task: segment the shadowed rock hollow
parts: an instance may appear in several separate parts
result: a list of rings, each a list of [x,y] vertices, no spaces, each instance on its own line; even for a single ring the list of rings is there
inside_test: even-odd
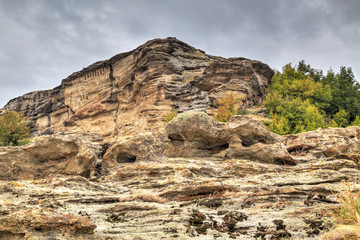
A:
[[[110,240],[175,239],[319,239],[322,234],[334,228],[331,215],[339,205],[336,195],[343,189],[344,179],[357,184],[359,177],[360,127],[319,129],[315,131],[285,136],[280,136],[269,131],[260,121],[247,116],[233,116],[228,123],[219,123],[205,112],[216,105],[218,98],[230,90],[241,99],[240,105],[247,107],[261,102],[273,72],[266,64],[242,58],[226,59],[208,55],[173,38],[152,40],[132,51],[92,65],[68,77],[56,89],[30,93],[10,101],[5,108],[24,111],[31,121],[33,135],[48,134],[32,138],[29,144],[21,147],[0,147],[0,239],[37,239],[41,240],[58,239]],[[180,114],[166,124],[161,121],[173,109],[177,109]]]

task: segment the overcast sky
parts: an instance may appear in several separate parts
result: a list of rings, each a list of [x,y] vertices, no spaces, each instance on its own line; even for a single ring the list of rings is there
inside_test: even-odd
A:
[[[357,80],[360,80],[360,0],[202,0],[51,0],[0,0],[0,108],[11,99],[31,91],[48,89],[59,85],[61,81],[73,72],[78,71],[96,61],[107,59],[118,53],[131,50],[151,39],[173,36],[212,55],[227,57],[243,57],[259,60],[278,70],[288,63],[296,64],[303,59],[314,67],[327,71],[330,67],[337,73],[341,65],[351,67]]]

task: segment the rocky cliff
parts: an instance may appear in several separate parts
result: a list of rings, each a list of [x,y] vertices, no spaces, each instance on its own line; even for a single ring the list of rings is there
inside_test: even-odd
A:
[[[128,135],[156,129],[161,127],[165,116],[175,108],[178,112],[193,111],[203,111],[217,106],[217,100],[227,92],[232,92],[241,100],[240,105],[247,107],[262,103],[265,89],[273,74],[273,70],[261,62],[242,58],[233,58],[227,59],[208,55],[204,52],[174,38],[152,40],[132,51],[116,55],[108,60],[97,62],[71,75],[62,81],[61,85],[51,90],[34,92],[26,94],[10,101],[4,108],[24,112],[31,122],[31,129],[33,136],[61,132],[77,132],[93,134],[99,134],[103,137],[108,138],[119,135]]]
[[[173,38],[153,40],[134,50],[94,64],[68,77],[56,89],[30,93],[10,101],[4,108],[23,111],[31,119],[33,135],[43,135],[32,138],[26,146],[0,147],[0,239],[15,240],[21,239],[48,240],[52,239],[117,240],[166,239],[303,239],[311,240],[318,239],[335,227],[332,215],[339,206],[338,194],[346,188],[343,181],[348,181],[355,190],[359,179],[360,127],[319,129],[311,132],[282,136],[272,133],[258,120],[248,116],[233,116],[228,123],[219,123],[205,111],[217,105],[217,100],[229,90],[241,99],[240,105],[246,107],[261,103],[265,88],[274,72],[269,67],[259,62],[241,58],[231,59],[210,56]],[[166,124],[161,120],[174,108],[180,113]],[[357,233],[347,232],[347,239],[358,239]],[[336,238],[334,234],[323,239],[343,239],[344,233]]]

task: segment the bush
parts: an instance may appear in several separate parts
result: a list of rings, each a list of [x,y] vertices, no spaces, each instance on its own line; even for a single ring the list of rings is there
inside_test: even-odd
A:
[[[177,110],[173,109],[170,113],[166,115],[164,121],[162,122],[166,123],[170,122],[172,119],[176,117],[178,113]]]
[[[349,123],[348,118],[349,120],[349,115],[344,109],[340,109],[340,111],[335,114],[334,117],[334,121],[337,123],[338,127],[344,127],[348,126]]]
[[[28,122],[22,113],[13,111],[7,111],[0,119],[0,141],[1,141],[3,145],[7,146],[11,145],[15,146],[19,145],[20,141],[25,139],[29,137],[30,133],[30,128]],[[27,142],[21,141],[22,145],[23,144]]]
[[[359,116],[356,116],[355,120],[351,123],[352,126],[356,126],[360,127],[360,120]]]
[[[360,111],[360,84],[356,82],[353,74],[351,68],[340,67],[340,72],[336,74],[331,70],[324,76],[321,70],[317,70],[312,68],[302,60],[296,68],[289,64],[284,66],[282,72],[277,71],[273,77],[269,86],[266,90],[267,94],[264,103],[265,107],[269,109],[273,122],[268,125],[271,130],[280,134],[284,134],[295,133],[314,130],[320,127],[346,127],[350,125],[360,125],[360,118],[356,118]]]
[[[214,115],[214,118],[220,122],[228,122],[232,115],[237,115],[240,113],[245,113],[244,110],[239,111],[238,106],[238,98],[235,97],[233,93],[228,92],[225,96],[219,99],[218,103],[219,105],[218,109]]]
[[[330,240],[359,239],[360,235],[360,190],[352,191],[352,186],[351,188],[350,182],[345,182],[344,180],[343,185],[344,187],[340,193],[339,192],[338,198],[340,205],[333,215],[333,217],[337,225],[335,229],[325,234],[320,238],[323,240]]]

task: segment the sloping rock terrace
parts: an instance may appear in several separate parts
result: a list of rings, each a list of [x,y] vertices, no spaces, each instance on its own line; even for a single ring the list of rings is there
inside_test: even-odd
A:
[[[344,180],[356,182],[359,177],[358,157],[360,128],[328,129],[281,137],[268,131],[260,121],[244,116],[234,116],[228,124],[219,123],[204,113],[183,113],[171,121],[160,131],[121,138],[109,144],[95,144],[83,137],[73,134],[44,136],[33,139],[29,145],[13,148],[1,148],[1,154],[7,158],[0,169],[0,202],[0,238],[7,239],[109,239],[320,239],[321,234],[333,228],[331,213],[339,205],[336,195],[342,189]],[[58,153],[47,154],[48,148],[59,145]],[[67,159],[73,171],[69,171],[63,159]]]

